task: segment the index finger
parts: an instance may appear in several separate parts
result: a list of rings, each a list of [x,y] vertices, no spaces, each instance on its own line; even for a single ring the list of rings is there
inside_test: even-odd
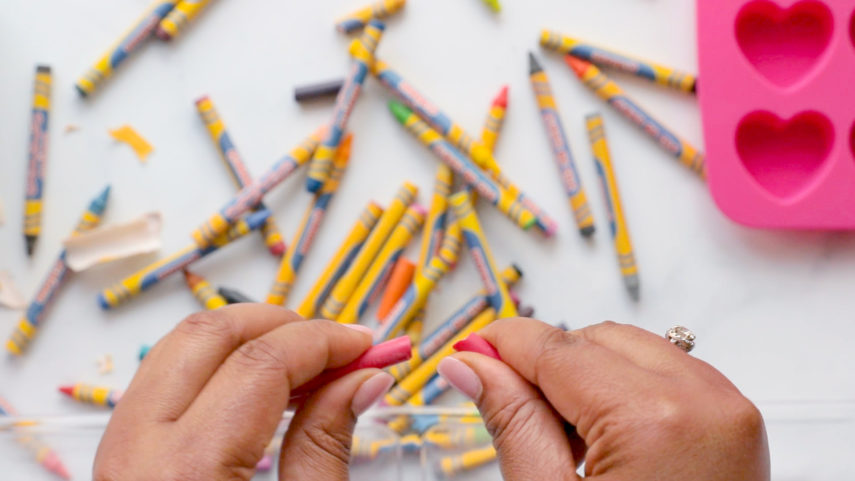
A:
[[[616,408],[629,397],[647,391],[652,374],[641,368],[624,357],[571,331],[565,331],[536,320],[523,318],[510,318],[497,321],[480,332],[499,352],[503,360],[529,382],[537,386],[559,414],[576,427],[581,437],[586,439],[595,420],[602,415]]]

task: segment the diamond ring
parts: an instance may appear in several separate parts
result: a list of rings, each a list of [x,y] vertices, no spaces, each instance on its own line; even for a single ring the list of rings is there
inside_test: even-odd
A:
[[[681,326],[676,326],[671,328],[666,332],[665,337],[668,341],[687,353],[691,352],[695,345],[696,336],[692,331],[685,327]]]

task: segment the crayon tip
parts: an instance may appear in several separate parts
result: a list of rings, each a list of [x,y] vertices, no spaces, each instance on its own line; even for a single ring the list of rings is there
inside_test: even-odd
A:
[[[493,103],[496,106],[505,109],[507,108],[507,103],[509,87],[510,86],[506,85],[502,87],[499,93],[494,100]]]
[[[586,72],[592,65],[591,63],[568,54],[565,57],[565,63],[574,71],[577,76],[582,77]]]
[[[637,275],[631,275],[624,278],[625,285],[632,299],[637,303],[640,299],[640,284],[639,279]]]
[[[373,20],[369,21],[368,25],[373,27],[381,31],[385,31],[385,24],[381,21],[377,19],[371,19]]]
[[[519,317],[528,318],[532,318],[535,312],[535,311],[534,307],[525,305],[524,306],[520,306],[518,310]]]
[[[81,86],[77,85],[75,85],[75,89],[82,98],[86,98],[88,95],[88,94]]]
[[[518,277],[522,278],[524,276],[523,272],[520,267],[517,264],[513,263],[515,264],[511,264],[511,266],[516,272],[518,276]]]
[[[592,237],[595,232],[595,227],[592,225],[580,229],[580,232],[583,237],[588,238]]]
[[[199,283],[203,281],[202,277],[189,271],[185,269],[182,270],[186,283],[191,289]]]
[[[37,236],[25,235],[26,249],[28,257],[32,257],[34,252],[35,246],[36,240],[37,242]]]
[[[412,114],[412,110],[403,104],[394,100],[389,102],[389,107],[391,111],[396,118],[401,124],[405,124],[407,120]]]
[[[152,347],[148,345],[142,345],[140,348],[138,358],[139,356],[139,361],[142,361],[146,356]]]
[[[155,30],[155,34],[160,40],[165,41],[170,41],[172,38],[171,34],[162,28],[163,27],[158,27],[156,31]]]
[[[108,310],[112,307],[103,293],[102,293],[97,296],[97,301],[102,310]]]
[[[74,386],[68,385],[66,386],[59,386],[58,391],[70,397],[73,397]]]
[[[306,181],[306,185],[307,191],[311,193],[315,193],[319,191],[322,187],[323,183],[315,179],[309,178]]]
[[[39,73],[45,73],[50,74],[51,72],[51,67],[47,65],[37,65],[35,70]]]
[[[695,94],[697,94],[698,83],[697,78],[694,83],[692,85],[690,91],[690,93]]]
[[[529,51],[529,76],[539,72],[543,71],[542,67],[537,60],[533,53],[533,52]]]
[[[194,102],[194,104],[198,106],[200,104],[205,101],[209,100],[210,98],[208,94],[206,94],[197,98]]]
[[[286,245],[285,245],[284,241],[280,241],[268,247],[270,253],[277,257],[281,256],[285,253],[286,249]]]

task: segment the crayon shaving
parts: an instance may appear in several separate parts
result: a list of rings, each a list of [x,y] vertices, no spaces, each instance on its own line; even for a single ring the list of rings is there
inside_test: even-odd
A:
[[[104,354],[96,360],[97,365],[99,374],[104,375],[112,373],[114,367],[112,355],[108,354]]]
[[[146,162],[148,156],[153,150],[153,146],[129,125],[124,125],[119,128],[107,131],[116,140],[124,143],[130,146],[134,151],[138,158],[142,163]]]
[[[0,305],[13,310],[20,310],[26,308],[26,301],[15,283],[10,273],[6,271],[0,271]]]
[[[160,235],[162,226],[162,218],[160,212],[150,212],[126,223],[110,225],[70,237],[63,242],[66,249],[66,263],[73,271],[78,272],[99,264],[143,254],[151,253],[160,249],[161,243]]]
[[[80,128],[79,126],[75,124],[69,124],[64,127],[64,133],[67,134],[75,132],[81,129]]]

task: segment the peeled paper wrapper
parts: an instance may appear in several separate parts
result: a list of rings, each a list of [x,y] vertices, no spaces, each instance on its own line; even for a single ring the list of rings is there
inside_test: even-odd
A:
[[[78,272],[99,264],[157,251],[161,248],[161,241],[160,236],[162,225],[162,215],[158,212],[151,212],[126,223],[109,225],[70,237],[63,242],[66,250],[66,263],[71,270]]]
[[[26,308],[26,301],[18,288],[14,283],[11,274],[6,271],[0,271],[0,305],[15,310],[20,310]]]

